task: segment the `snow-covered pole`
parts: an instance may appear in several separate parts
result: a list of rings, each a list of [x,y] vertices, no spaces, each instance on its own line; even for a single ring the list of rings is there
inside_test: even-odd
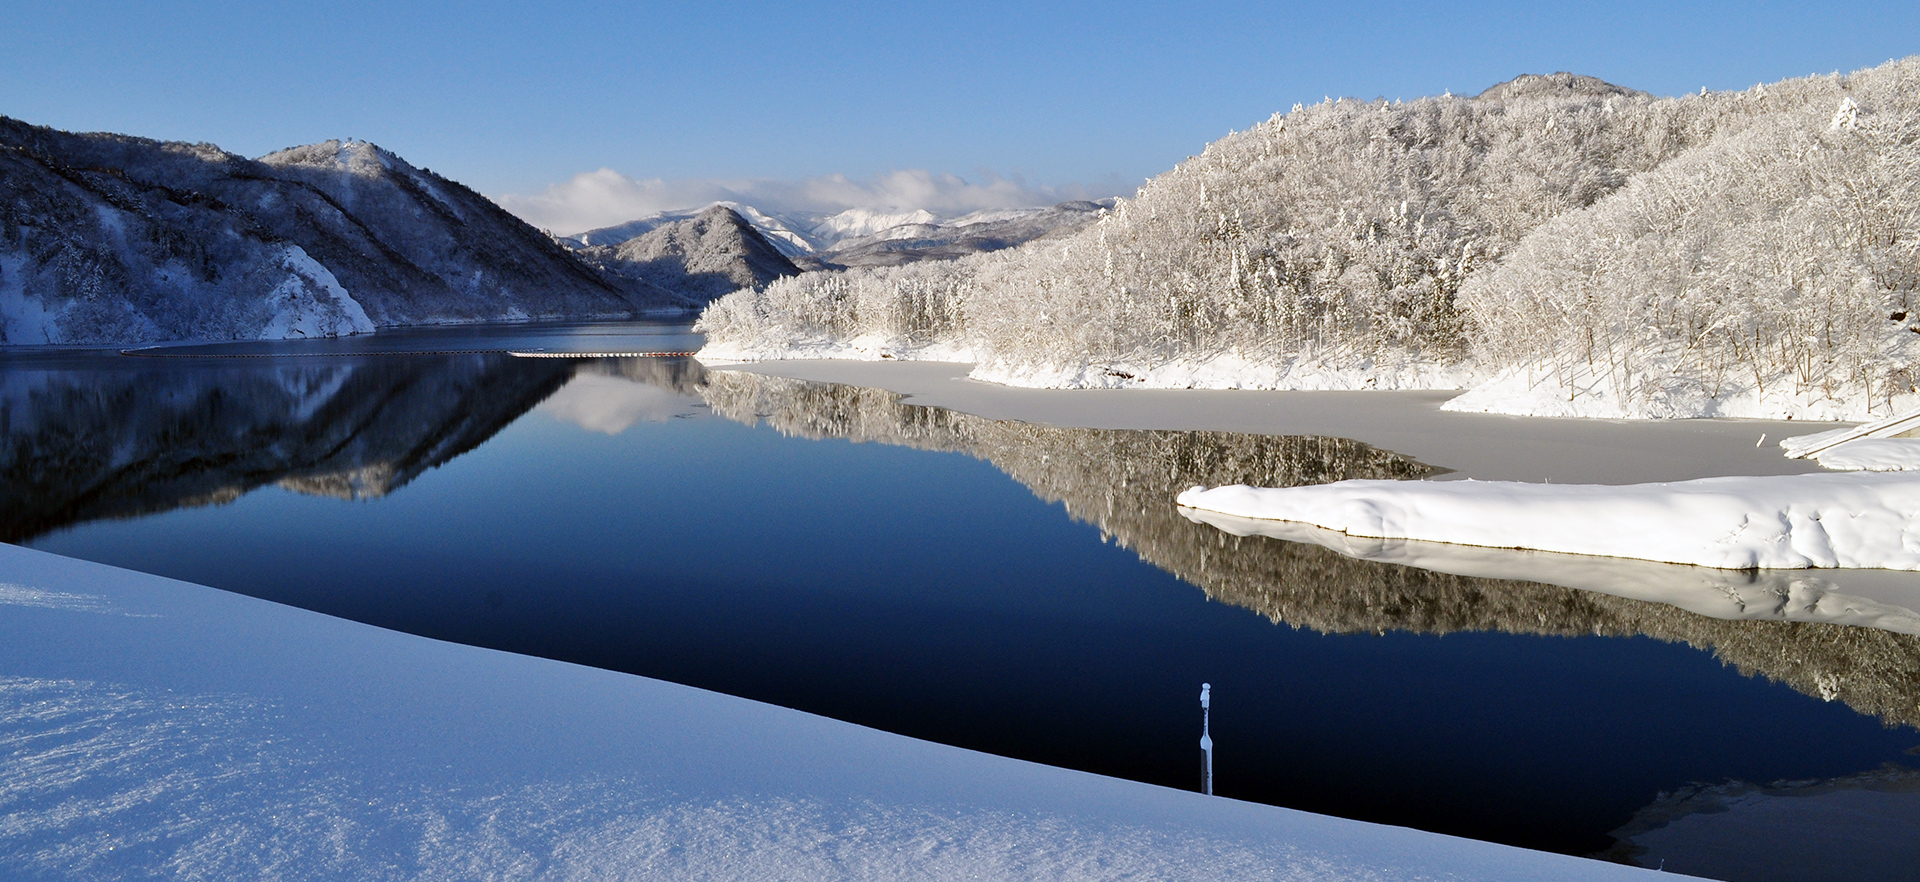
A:
[[[1204,757],[1202,790],[1205,795],[1213,796],[1213,742],[1210,736],[1210,684],[1203,682],[1200,701],[1203,712],[1203,732],[1200,742]]]

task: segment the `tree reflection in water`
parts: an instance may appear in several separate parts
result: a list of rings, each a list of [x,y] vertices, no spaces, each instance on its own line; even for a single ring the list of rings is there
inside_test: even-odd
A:
[[[1495,631],[1539,635],[1643,635],[1707,650],[1743,671],[1876,716],[1889,725],[1920,726],[1920,638],[1883,629],[1919,620],[1905,610],[1862,616],[1882,627],[1791,620],[1832,601],[1806,573],[1764,579],[1602,565],[1598,576],[1568,577],[1568,567],[1416,549],[1303,535],[1277,539],[1241,524],[1235,533],[1191,520],[1171,503],[1176,491],[1195,484],[1301,485],[1353,478],[1423,478],[1443,470],[1350,439],[1195,431],[1061,428],[986,418],[907,403],[890,391],[709,370],[688,359],[517,359],[501,354],[151,365],[8,370],[0,387],[0,541],[22,542],[70,525],[226,502],[266,485],[349,499],[377,498],[479,445],[583,372],[615,377],[703,397],[720,416],[799,437],[868,441],[963,454],[986,460],[1046,499],[1214,599],[1251,609],[1273,621],[1330,633]],[[1697,612],[1626,595],[1667,577],[1706,586]]]
[[[1670,605],[1557,585],[1448,572],[1350,556],[1319,544],[1228,532],[1184,517],[1171,501],[1179,490],[1198,485],[1294,486],[1353,478],[1422,478],[1442,470],[1352,440],[1311,436],[1264,436],[1221,432],[1060,428],[985,418],[908,403],[885,390],[806,382],[736,371],[710,371],[701,392],[717,414],[748,423],[763,422],[788,435],[876,442],[961,453],[987,460],[1046,500],[1062,502],[1073,518],[1096,525],[1120,544],[1217,599],[1253,610],[1273,621],[1330,633],[1495,631],[1539,635],[1645,636],[1707,650],[1747,675],[1764,677],[1825,700],[1839,700],[1890,725],[1920,726],[1920,637],[1875,628],[1790,620],[1790,605],[1744,605],[1739,613],[1766,618],[1719,619]],[[1718,584],[1691,566],[1666,576]],[[1776,595],[1791,598],[1793,585],[1783,583]],[[1727,573],[1728,579],[1746,583],[1747,573]]]

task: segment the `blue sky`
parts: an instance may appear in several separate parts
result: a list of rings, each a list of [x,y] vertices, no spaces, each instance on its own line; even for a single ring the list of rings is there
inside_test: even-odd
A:
[[[1920,3],[1677,3],[1016,3],[613,4],[474,3],[442,7],[343,0],[327,3],[8,3],[0,12],[0,113],[60,128],[211,142],[248,155],[333,137],[364,137],[491,195],[532,196],[601,168],[647,185],[605,199],[670,200],[708,192],[693,183],[719,181],[751,194],[754,181],[848,181],[839,198],[911,201],[915,192],[994,183],[1001,199],[1131,188],[1225,133],[1326,95],[1410,97],[1447,91],[1471,93],[1522,72],[1569,70],[1664,94],[1856,69],[1920,51]],[[882,176],[896,170],[929,170],[904,196]]]

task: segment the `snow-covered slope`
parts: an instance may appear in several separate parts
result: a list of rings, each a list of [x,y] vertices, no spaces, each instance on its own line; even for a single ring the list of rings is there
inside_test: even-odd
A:
[[[657,681],[417,638],[197,586],[0,545],[0,827],[0,873],[14,878],[539,879],[1033,879],[1612,880],[1670,878],[1634,868],[1290,811],[1077,773],[950,748]]]
[[[820,267],[894,266],[925,260],[945,260],[1018,246],[1034,240],[1067,236],[1098,219],[1114,200],[1067,202],[1041,208],[983,210],[944,221],[905,223],[866,235],[845,237],[813,257]]]
[[[731,208],[715,205],[690,218],[663,223],[617,245],[588,246],[579,250],[580,255],[612,275],[652,285],[704,302],[743,288],[763,288],[776,278],[798,274],[799,269],[747,220]]]
[[[1441,95],[1406,102],[1333,100],[1283,113],[1213,143],[1074,235],[903,274],[879,268],[807,275],[711,306],[702,319],[715,353],[732,358],[834,352],[853,357],[961,357],[978,362],[977,379],[1032,386],[1473,388],[1455,407],[1479,412],[1629,418],[1713,416],[1860,419],[1920,403],[1920,196],[1911,180],[1920,160],[1920,56],[1841,76],[1812,76],[1732,91],[1659,98],[1572,74],[1520,77],[1473,97]]]
[[[1016,246],[1032,240],[1066,235],[1097,219],[1115,200],[1065,202],[1055,206],[982,210],[947,219],[923,209],[892,211],[849,209],[833,213],[770,213],[735,202],[717,202],[704,208],[662,212],[622,224],[591,230],[561,240],[572,247],[616,246],[670,224],[690,220],[717,207],[732,208],[777,249],[805,269],[838,269],[850,266],[891,266],[923,260],[940,260]]]
[[[396,325],[543,317],[620,317],[651,309],[682,308],[693,302],[655,287],[608,278],[482,196],[365,142],[331,141],[248,160],[206,144],[170,143],[110,134],[71,134],[0,117],[0,344],[91,343],[342,335]]]
[[[810,230],[819,217],[767,213],[753,206],[730,201],[719,201],[703,207],[665,211],[614,226],[599,228],[563,238],[562,242],[576,248],[599,246],[616,246],[666,224],[691,219],[715,207],[730,208],[745,219],[785,256],[792,258],[812,253],[822,248],[822,243]]]

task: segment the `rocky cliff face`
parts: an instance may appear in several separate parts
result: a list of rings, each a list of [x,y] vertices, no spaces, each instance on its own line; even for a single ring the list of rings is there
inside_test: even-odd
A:
[[[626,317],[650,310],[684,308],[696,301],[639,280],[610,277],[478,194],[365,142],[330,141],[250,160],[209,145],[162,142],[120,135],[66,133],[0,117],[0,344],[90,343],[329,336],[370,331],[381,326],[512,319]]]
[[[730,207],[715,205],[692,217],[662,224],[616,245],[591,246],[581,250],[582,256],[612,275],[635,282],[665,288],[705,302],[743,288],[761,288],[778,277],[798,274],[799,269],[748,221]]]

